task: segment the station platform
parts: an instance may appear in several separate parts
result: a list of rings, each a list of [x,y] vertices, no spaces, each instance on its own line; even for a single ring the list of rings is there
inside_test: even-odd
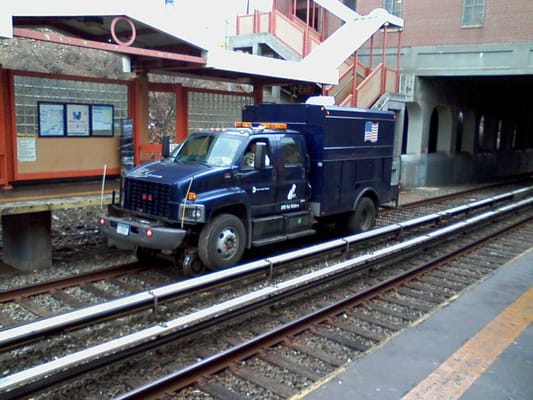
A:
[[[0,190],[0,215],[24,214],[24,213],[59,209],[92,206],[111,203],[112,197],[113,190],[118,194],[119,186],[119,180],[114,178],[103,182],[95,180],[52,183],[34,183],[15,186],[11,189],[7,190]]]
[[[92,180],[56,183],[36,183],[16,186],[9,190],[0,190],[0,210],[2,234],[2,262],[23,272],[27,272],[52,266],[51,214],[54,210],[95,206],[106,206],[112,202],[114,194],[119,195],[119,179],[110,179],[105,182]]]
[[[453,399],[472,400],[533,399],[533,247],[504,266],[479,284],[467,290],[459,297],[434,313],[417,325],[407,328],[375,351],[365,356],[296,397],[307,400],[355,399],[390,400],[449,400]]]

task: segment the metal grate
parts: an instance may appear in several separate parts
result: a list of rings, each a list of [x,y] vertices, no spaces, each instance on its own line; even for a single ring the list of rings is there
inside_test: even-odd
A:
[[[163,217],[170,218],[170,209],[169,205],[171,190],[171,185],[162,184],[132,179],[126,179],[126,185],[125,208],[135,211]]]

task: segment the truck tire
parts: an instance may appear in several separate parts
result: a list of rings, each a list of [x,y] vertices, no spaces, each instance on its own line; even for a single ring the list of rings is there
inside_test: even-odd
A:
[[[246,243],[246,232],[243,222],[237,217],[231,214],[220,214],[212,219],[209,223],[204,226],[200,233],[198,245],[198,251],[200,259],[207,268],[211,270],[216,270],[226,268],[239,262],[244,252]]]
[[[156,252],[153,250],[147,248],[141,247],[137,247],[136,252],[136,256],[139,263],[144,264],[149,264],[154,263],[157,261]]]
[[[359,201],[355,210],[348,217],[347,223],[346,227],[348,232],[353,233],[361,232],[369,230],[375,225],[377,211],[374,202],[368,197],[362,197]]]

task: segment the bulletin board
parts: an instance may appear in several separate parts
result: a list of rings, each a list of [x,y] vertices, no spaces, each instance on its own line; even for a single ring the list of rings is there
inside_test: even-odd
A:
[[[17,165],[18,179],[25,179],[24,174],[29,174],[28,179],[64,177],[69,176],[79,176],[98,175],[106,164],[109,174],[120,174],[119,137],[64,137],[51,140],[47,137],[19,136],[17,140]]]
[[[105,104],[92,104],[70,103],[48,102],[38,102],[38,131],[39,137],[55,138],[60,137],[87,137],[91,136],[98,137],[102,136],[107,137],[114,135],[114,109],[113,105]]]

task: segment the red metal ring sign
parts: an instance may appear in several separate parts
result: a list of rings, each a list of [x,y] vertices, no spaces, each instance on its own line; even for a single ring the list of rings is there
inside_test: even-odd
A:
[[[136,37],[136,30],[135,26],[131,20],[125,17],[116,17],[112,20],[111,27],[111,34],[113,38],[116,43],[122,46],[130,46],[135,41]],[[130,40],[124,41],[121,40],[116,33],[116,26],[118,22],[119,22],[122,21],[126,22],[129,26],[131,31],[131,35],[129,39]]]

